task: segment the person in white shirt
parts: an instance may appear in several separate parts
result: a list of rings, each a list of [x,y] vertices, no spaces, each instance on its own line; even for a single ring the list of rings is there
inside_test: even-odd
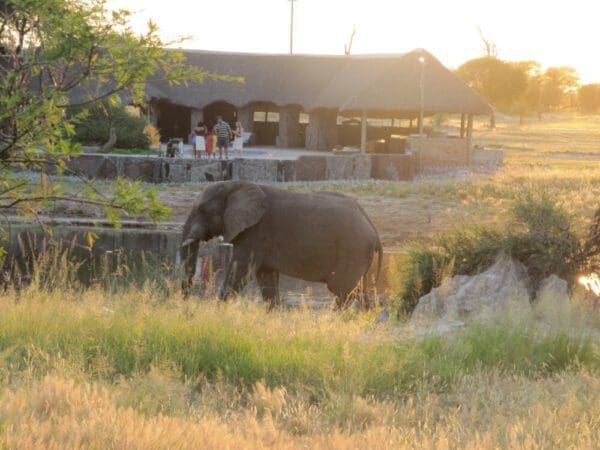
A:
[[[241,122],[237,121],[239,122],[236,122],[236,127],[234,131],[234,135],[233,148],[235,152],[236,156],[243,157],[243,128]]]

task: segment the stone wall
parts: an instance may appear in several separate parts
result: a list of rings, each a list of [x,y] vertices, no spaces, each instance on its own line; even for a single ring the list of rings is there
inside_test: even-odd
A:
[[[152,183],[173,182],[193,182],[218,181],[226,178],[227,167],[226,162],[172,158],[152,158],[140,156],[125,156],[90,154],[83,154],[70,159],[68,163],[68,170],[88,178],[105,179],[114,179],[121,177]]]
[[[278,181],[278,160],[258,159],[234,159],[231,164],[231,180],[239,180],[259,182],[274,182]]]
[[[469,165],[468,154],[468,139],[442,138],[429,137],[424,139],[420,138],[409,137],[407,140],[407,146],[415,156],[416,172],[419,173],[425,169],[436,167],[463,167]]]
[[[173,182],[177,183],[231,180],[243,180],[268,183],[277,182],[340,180],[364,180],[371,179],[395,181],[411,181],[419,171],[419,156],[422,170],[438,167],[467,166],[465,152],[460,148],[446,146],[433,148],[422,147],[413,154],[365,154],[343,155],[304,155],[295,160],[251,159],[236,159],[232,161],[214,161],[171,158],[159,158],[139,156],[125,156],[90,154],[83,154],[72,158],[67,165],[70,170],[89,178],[110,179],[122,177],[154,183]],[[502,165],[503,151],[475,149],[472,154],[471,167],[494,169]]]
[[[413,179],[415,175],[415,158],[411,155],[400,154],[396,155],[390,154],[373,154],[371,160],[371,178],[380,180],[399,181],[409,181]]]

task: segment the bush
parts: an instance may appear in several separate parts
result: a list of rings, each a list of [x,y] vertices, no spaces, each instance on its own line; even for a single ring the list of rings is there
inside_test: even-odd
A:
[[[114,106],[110,105],[106,102],[90,109],[86,113],[81,113],[75,127],[75,140],[83,144],[105,144],[109,139],[110,129],[113,125],[117,133],[117,141],[115,147],[124,148],[136,148],[147,149],[149,145],[149,139],[145,131],[147,125],[146,120],[142,117],[136,117],[121,106]]]
[[[420,297],[428,293],[432,288],[440,285],[444,278],[456,275],[473,275],[486,269],[492,265],[498,254],[508,254],[525,265],[533,288],[537,288],[542,280],[549,275],[554,274],[572,283],[581,272],[597,266],[600,245],[597,244],[599,224],[592,225],[589,241],[583,243],[572,230],[572,220],[566,212],[545,195],[529,196],[516,199],[511,211],[511,220],[507,229],[502,230],[486,227],[476,226],[458,231],[453,235],[441,237],[434,247],[414,246],[409,251],[408,260],[400,272],[402,278],[399,291],[395,294],[398,304],[398,315],[409,315],[416,306]],[[600,210],[596,214],[596,222],[600,222]]]

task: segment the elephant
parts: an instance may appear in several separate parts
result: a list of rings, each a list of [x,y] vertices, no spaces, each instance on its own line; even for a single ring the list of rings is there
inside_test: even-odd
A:
[[[233,244],[233,254],[230,266],[225,275],[225,286],[219,296],[224,299],[241,289],[250,270],[254,270],[263,299],[273,308],[279,303],[279,273],[311,282],[324,282],[336,298],[335,305],[338,309],[347,306],[350,294],[362,279],[366,297],[366,276],[376,251],[378,255],[377,279],[381,268],[383,251],[377,230],[356,200],[343,194],[331,192],[301,193],[244,181],[224,181],[210,184],[194,203],[183,227],[181,253],[184,270],[183,289],[184,295],[188,295],[196,269],[199,244],[221,235],[225,242]]]

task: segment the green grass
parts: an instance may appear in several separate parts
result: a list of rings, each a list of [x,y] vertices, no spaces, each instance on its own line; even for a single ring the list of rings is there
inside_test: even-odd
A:
[[[107,303],[98,300],[99,293],[88,293],[84,302],[75,301],[82,294],[52,293],[33,293],[25,295],[15,304],[15,298],[5,298],[0,309],[0,353],[4,357],[3,370],[46,370],[47,355],[58,355],[70,363],[81,366],[86,373],[108,379],[148,371],[153,366],[173,366],[182,379],[192,379],[202,375],[212,379],[220,378],[247,386],[264,379],[269,386],[299,386],[319,395],[329,392],[386,397],[413,391],[418,384],[425,383],[436,389],[444,389],[466,374],[481,370],[494,370],[500,373],[530,376],[544,376],[561,372],[575,366],[597,371],[600,367],[597,343],[589,338],[573,337],[562,331],[540,333],[527,324],[492,323],[468,327],[451,339],[436,337],[399,337],[391,331],[374,331],[371,317],[344,317],[328,313],[320,315],[307,311],[296,311],[267,314],[262,306],[244,302],[231,304],[201,303],[157,303],[149,293],[133,292]]]

